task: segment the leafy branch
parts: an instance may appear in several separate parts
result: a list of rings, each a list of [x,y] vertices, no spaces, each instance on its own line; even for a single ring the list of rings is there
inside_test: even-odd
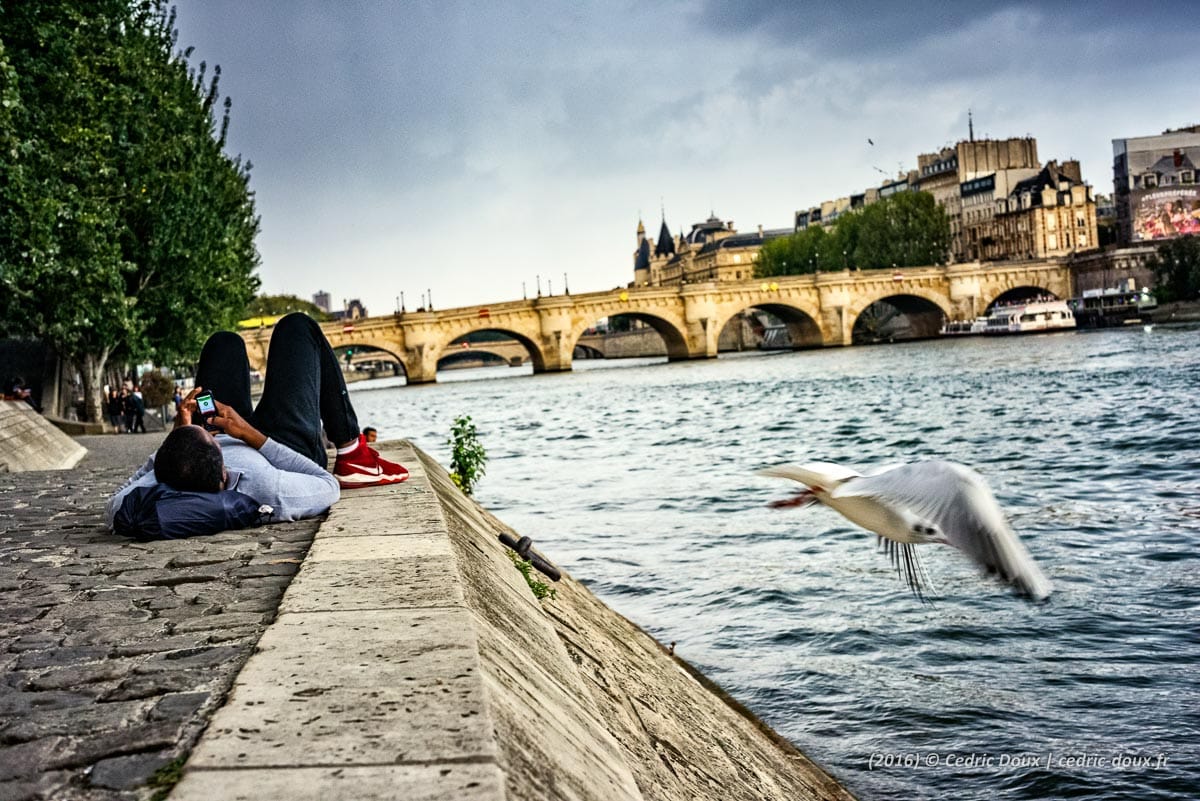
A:
[[[466,495],[471,495],[475,485],[485,473],[487,457],[486,451],[478,440],[477,429],[470,416],[457,416],[452,425],[450,437],[447,443],[451,448],[451,479]]]

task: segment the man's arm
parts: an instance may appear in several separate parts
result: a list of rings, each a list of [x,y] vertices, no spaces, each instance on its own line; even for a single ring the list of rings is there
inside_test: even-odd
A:
[[[211,424],[221,429],[223,433],[240,440],[257,450],[261,450],[263,445],[267,441],[267,437],[243,419],[233,407],[219,401],[213,400],[219,413],[210,420]],[[196,407],[194,400],[196,389],[185,400],[181,408],[187,408],[188,423],[183,424],[189,424],[192,412]]]
[[[297,453],[281,443],[270,439],[244,420],[232,407],[217,400],[216,404],[220,414],[212,419],[212,423],[223,430],[225,434],[240,440],[256,450],[275,468],[280,471],[277,487],[274,493],[275,518],[281,520],[293,520],[311,517],[324,512],[340,497],[340,486],[333,476],[310,459]]]

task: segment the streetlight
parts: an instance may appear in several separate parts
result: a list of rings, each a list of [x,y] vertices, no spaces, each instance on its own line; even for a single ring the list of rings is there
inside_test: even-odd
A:
[[[428,297],[428,309],[431,313],[433,310],[431,289],[427,289]]]
[[[564,294],[569,295],[569,289],[567,277],[567,273],[565,271],[563,274],[564,282],[563,280],[564,290]]]
[[[525,281],[522,281],[522,287],[523,299],[527,301],[527,296],[526,283]]]
[[[404,313],[405,311],[404,293],[405,292],[401,291],[400,296],[400,302],[401,312]]]
[[[540,280],[540,274],[536,275],[537,287],[537,296],[541,298],[542,294]]]

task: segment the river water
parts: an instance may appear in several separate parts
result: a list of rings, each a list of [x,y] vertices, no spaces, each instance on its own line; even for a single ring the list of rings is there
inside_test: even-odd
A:
[[[969,338],[666,364],[659,360],[579,362],[571,374],[530,376],[528,367],[443,371],[436,386],[351,385],[362,424],[379,427],[382,438],[407,437],[448,465],[447,432],[455,415],[471,414],[491,459],[476,497],[614,607],[700,668],[865,799],[1196,798],[1200,791],[1200,500],[1196,492],[1200,470],[1200,327],[1154,327],[1009,338]],[[818,460],[865,466],[938,457],[968,463],[984,474],[1033,556],[1056,586],[1049,602],[1036,606],[976,572],[961,555],[941,545],[922,546],[923,563],[934,585],[932,606],[914,600],[869,535],[826,508],[768,510],[797,485],[756,476],[755,469],[783,462]]]

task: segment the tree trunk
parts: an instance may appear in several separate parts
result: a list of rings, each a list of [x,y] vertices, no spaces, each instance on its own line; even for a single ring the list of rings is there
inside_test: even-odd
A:
[[[80,370],[84,396],[85,414],[88,422],[101,422],[106,419],[105,410],[105,399],[102,393],[104,377],[104,370],[108,354],[107,348],[99,354],[85,354],[80,361]]]

